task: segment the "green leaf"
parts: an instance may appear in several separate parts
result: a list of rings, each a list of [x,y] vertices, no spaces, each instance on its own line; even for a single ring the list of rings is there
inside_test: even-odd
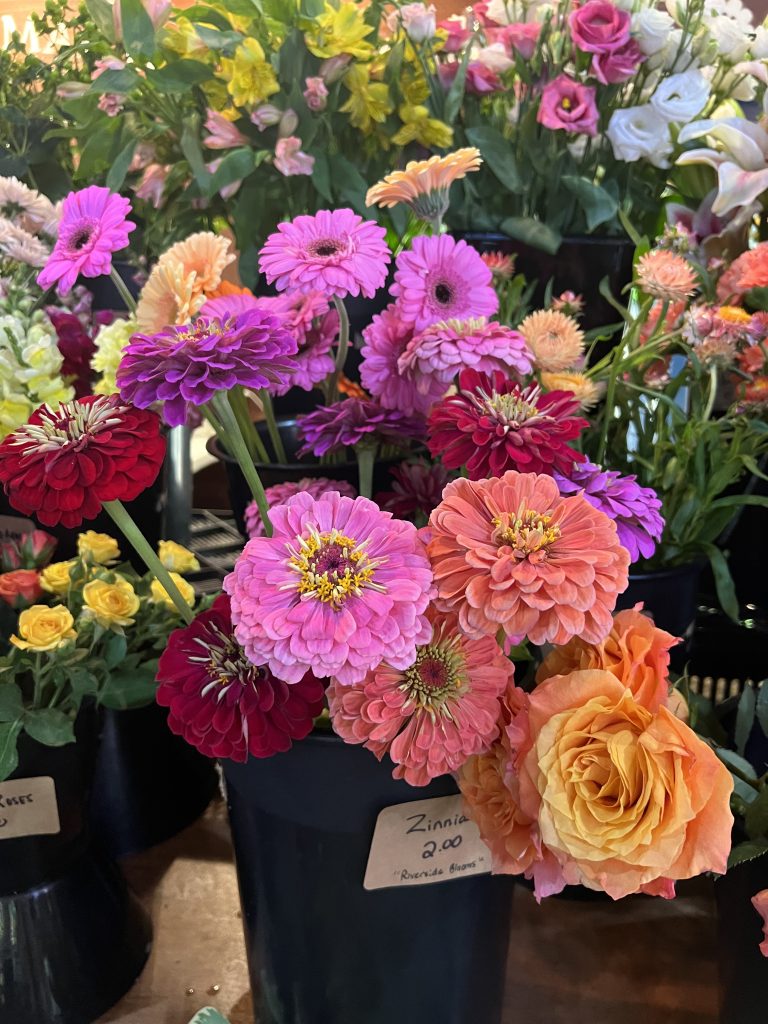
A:
[[[112,633],[104,645],[104,653],[103,655],[106,666],[110,669],[114,668],[120,665],[126,657],[127,647],[127,641],[125,636],[121,634]]]
[[[75,739],[72,719],[62,711],[54,708],[44,708],[40,709],[27,711],[23,722],[25,731],[29,736],[44,745],[58,747],[74,741]]]
[[[715,581],[718,598],[725,613],[735,621],[739,622],[739,607],[734,584],[726,558],[720,549],[711,544],[704,544],[702,546],[709,559]]]
[[[103,706],[117,710],[146,706],[154,701],[156,689],[157,660],[152,661],[130,670],[111,672],[99,695],[99,701]]]
[[[108,93],[127,94],[139,83],[139,76],[133,68],[127,67],[122,69],[108,69],[92,82],[89,92],[97,94]]]
[[[72,696],[78,704],[83,697],[90,695],[95,695],[99,689],[99,680],[93,673],[86,668],[80,667],[68,671],[67,675],[70,689]]]
[[[199,114],[187,119],[180,140],[180,145],[183,153],[189,164],[196,181],[202,191],[206,191],[208,182],[211,176],[205,166],[199,141]]]
[[[755,719],[756,703],[756,695],[753,686],[746,684],[739,699],[735,727],[734,738],[736,749],[739,755],[744,755],[746,745],[752,731]]]
[[[745,759],[728,748],[716,747],[715,752],[721,761],[730,769],[734,769],[747,779],[757,781],[757,775],[752,765]]]
[[[501,229],[511,237],[540,249],[553,255],[557,253],[561,243],[561,234],[542,222],[530,217],[509,217],[502,222]]]
[[[22,727],[21,719],[17,719],[13,722],[0,724],[0,780],[5,780],[16,770],[18,763],[17,740]]]
[[[367,190],[367,183],[357,168],[344,156],[339,154],[332,157],[329,162],[332,184],[339,199],[350,204],[359,214],[366,215],[365,197]]]
[[[244,179],[254,170],[256,163],[254,151],[248,147],[243,147],[231,151],[223,158],[221,163],[209,180],[206,189],[207,194],[210,199],[220,190],[236,181]]]
[[[764,788],[748,806],[745,815],[745,825],[748,835],[752,840],[764,836],[768,833],[768,788]]]
[[[758,858],[768,852],[768,840],[764,839],[760,839],[742,843],[733,848],[728,859],[728,869],[732,868],[738,865]]]
[[[201,62],[193,60],[179,60],[148,73],[147,77],[148,81],[164,94],[183,92],[213,77],[211,68]]]
[[[99,31],[109,42],[114,42],[115,38],[115,30],[113,10],[113,5],[106,0],[85,0],[85,6]]]
[[[123,184],[135,150],[138,143],[138,138],[134,137],[128,143],[120,152],[113,163],[106,177],[105,184],[112,192],[118,192]]]
[[[151,57],[155,51],[155,33],[151,19],[144,6],[140,0],[117,0],[120,4],[123,35],[123,42],[126,50],[133,56],[140,56]]]
[[[758,691],[756,705],[756,716],[759,724],[764,734],[768,737],[768,682],[764,681],[758,685]]]
[[[461,108],[464,99],[468,61],[473,48],[470,46],[466,46],[456,74],[445,97],[443,108],[443,119],[448,125],[453,125]],[[510,170],[514,172],[514,177],[519,180],[510,151]],[[493,169],[489,161],[489,166]]]
[[[574,195],[585,214],[588,231],[592,231],[598,226],[613,218],[617,213],[619,204],[605,189],[591,182],[585,178],[577,176],[565,175],[561,180],[566,189]]]
[[[12,722],[22,717],[24,713],[24,705],[21,690],[14,682],[0,684],[0,722],[5,723]]]
[[[735,796],[739,797],[743,805],[747,807],[753,803],[758,798],[758,792],[755,788],[736,776],[732,776]],[[738,809],[734,807],[734,813],[744,813],[743,807]]]
[[[511,144],[495,129],[489,126],[479,126],[467,129],[466,134],[469,141],[480,150],[482,157],[492,172],[507,189],[514,193],[520,193],[525,189],[517,169]],[[507,231],[514,237],[522,237],[511,231]],[[510,220],[524,220],[527,218],[510,218]]]
[[[330,168],[327,154],[324,150],[312,152],[315,160],[312,176],[312,181],[315,188],[322,197],[329,202],[333,202],[330,179]]]
[[[232,51],[242,41],[244,37],[241,33],[231,30],[222,31],[218,29],[211,28],[201,24],[195,24],[194,27],[197,34],[201,41],[212,50]]]
[[[218,1011],[209,1007],[201,1010],[193,1017],[189,1024],[229,1024],[226,1018],[221,1015]]]

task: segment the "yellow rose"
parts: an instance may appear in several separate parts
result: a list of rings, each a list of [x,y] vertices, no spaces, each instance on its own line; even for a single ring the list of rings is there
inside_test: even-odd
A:
[[[160,541],[158,547],[158,554],[161,562],[166,569],[180,573],[185,573],[197,571],[201,568],[195,554],[174,541]]]
[[[140,601],[131,584],[125,579],[120,578],[111,583],[104,580],[94,580],[86,584],[83,590],[85,610],[95,618],[98,624],[105,628],[122,627],[132,625],[135,621],[133,617],[139,609]]]
[[[74,559],[66,561],[52,563],[43,569],[41,573],[40,580],[41,585],[45,591],[61,596],[67,593],[71,589],[70,569],[77,563]]]
[[[176,606],[163,585],[157,579],[153,579],[151,583],[151,599],[154,603],[166,605],[170,610],[177,611]],[[190,607],[194,606],[195,598],[195,592],[193,587],[176,572],[170,573],[172,579],[183,598]]]
[[[76,638],[73,617],[67,608],[61,605],[50,607],[43,605],[34,605],[19,613],[18,628],[21,637],[11,636],[11,643],[20,649],[40,652],[54,650],[68,641]]]
[[[119,559],[120,551],[117,541],[109,535],[89,530],[78,535],[77,547],[79,556],[95,564],[106,565]]]

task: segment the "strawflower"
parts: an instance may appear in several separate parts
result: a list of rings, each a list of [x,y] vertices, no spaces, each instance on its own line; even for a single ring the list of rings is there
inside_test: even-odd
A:
[[[552,300],[551,309],[555,310],[571,317],[577,316],[583,312],[584,306],[584,300],[582,296],[576,294],[568,289]]]
[[[740,255],[737,262],[738,268],[737,288],[743,293],[753,288],[760,288],[768,286],[768,244],[762,242],[753,249],[747,251]]]
[[[186,423],[187,405],[204,406],[220,392],[226,392],[238,385],[256,390],[284,385],[294,370],[292,358],[297,349],[295,337],[285,328],[281,319],[254,308],[224,321],[200,317],[189,325],[170,327],[154,335],[135,334],[124,350],[116,381],[123,397],[140,408],[148,408],[157,402],[163,402],[163,413],[167,424],[176,425]]]
[[[288,499],[299,493],[305,493],[316,499],[322,494],[331,491],[337,491],[340,495],[352,498],[356,496],[355,488],[345,480],[336,480],[323,477],[315,478],[304,478],[296,482],[287,482],[267,488],[265,492],[267,503],[269,509],[279,505],[285,504]],[[249,537],[263,536],[265,532],[263,522],[256,501],[251,501],[246,508],[244,514],[246,530]]]
[[[636,274],[638,285],[648,295],[669,302],[682,301],[694,294],[698,286],[697,274],[691,264],[680,255],[665,250],[657,249],[645,253],[637,263]]]
[[[481,258],[485,264],[491,271],[494,281],[508,281],[513,277],[515,270],[515,259],[514,255],[506,254],[500,251],[480,253]]]
[[[492,636],[472,639],[463,635],[456,617],[429,610],[430,636],[418,648],[410,666],[398,669],[384,660],[358,684],[348,687],[332,681],[327,691],[333,729],[348,743],[362,744],[381,760],[388,753],[395,765],[393,776],[416,786],[427,785],[432,778],[458,770],[470,756],[487,751],[498,735],[499,700],[513,677],[513,667]]]
[[[496,635],[501,628],[510,637],[526,636],[533,644],[563,643],[578,635],[591,642],[600,642],[613,627],[612,613],[617,597],[627,586],[629,554],[619,543],[614,523],[579,495],[562,499],[552,477],[511,471],[496,479],[472,481],[463,478],[447,484],[442,501],[430,518],[431,538],[427,547],[438,591],[436,605],[443,610],[457,612],[462,627],[469,636]]]
[[[418,460],[413,462],[404,462],[390,469],[390,474],[393,479],[392,490],[380,493],[376,498],[377,502],[383,510],[388,511],[398,518],[427,520],[432,511],[441,500],[443,491],[449,479],[447,469],[440,463],[431,464],[424,460]]]
[[[491,284],[491,272],[475,249],[462,240],[457,241],[448,235],[435,236],[415,236],[411,250],[402,252],[397,258],[395,280],[390,291],[397,299],[403,319],[412,322],[419,331],[438,321],[492,316],[498,310],[498,298]]]
[[[389,251],[384,240],[385,230],[374,222],[366,221],[349,209],[322,210],[313,216],[302,215],[289,222],[280,223],[277,231],[270,235],[261,251],[260,266],[269,283],[274,283],[280,292],[290,288],[305,292],[317,291],[328,297],[363,296],[372,298],[386,280],[386,267],[390,260]]]
[[[11,505],[25,514],[35,514],[41,523],[51,526],[60,524],[71,529],[98,515],[104,502],[132,500],[153,483],[159,473],[165,453],[165,442],[159,432],[160,422],[156,414],[128,406],[117,395],[88,397],[62,404],[57,411],[43,405],[31,415],[28,423],[6,437],[0,445],[0,480]]]
[[[584,350],[585,340],[584,333],[572,317],[557,309],[536,311],[528,315],[519,325],[519,329],[534,357],[537,368],[543,371],[561,371],[573,367],[579,362]]]
[[[465,466],[471,480],[499,476],[508,469],[540,473],[567,472],[584,457],[568,446],[588,424],[586,420],[577,417],[578,403],[572,394],[565,392],[542,393],[536,385],[524,387],[497,371],[489,375],[465,369],[460,375],[458,392],[436,404],[429,417],[429,449],[434,458],[439,456],[449,470]]]
[[[159,661],[157,703],[169,709],[168,725],[172,732],[181,736],[205,756],[245,762],[249,756],[266,757],[290,749],[292,742],[308,735],[323,706],[323,685],[309,672],[291,686],[277,679],[267,669],[250,664],[232,633],[229,599],[221,594],[209,609],[199,614],[189,626],[171,633],[168,644]]]
[[[291,683],[299,682],[310,668],[318,677],[333,676],[342,686],[359,682],[385,658],[396,668],[405,669],[414,661],[417,646],[427,641],[432,630],[424,614],[433,593],[432,574],[425,551],[414,526],[393,518],[366,498],[351,499],[330,491],[316,499],[299,493],[271,511],[274,536],[251,538],[223,586],[231,596],[236,635],[253,664],[266,664],[277,677]]]
[[[69,193],[62,205],[58,235],[53,251],[37,279],[39,286],[46,289],[56,284],[59,295],[69,293],[80,275],[91,278],[109,274],[112,268],[112,255],[128,245],[128,236],[136,224],[126,219],[131,209],[129,201],[100,186],[90,186],[80,191]]]
[[[426,432],[426,423],[422,416],[406,414],[394,409],[386,409],[374,401],[367,399],[346,398],[332,406],[318,406],[313,412],[297,417],[298,433],[304,443],[298,452],[299,458],[310,453],[318,457],[363,443],[382,443],[403,446],[411,440],[422,439]]]
[[[435,155],[426,160],[410,161],[402,171],[391,172],[368,190],[365,201],[367,206],[379,206],[390,208],[400,203],[408,205],[419,218],[428,221],[440,221],[448,207],[450,187],[454,181],[464,178],[466,174],[479,168],[482,162],[479,150],[472,147],[457,150],[444,156]]]

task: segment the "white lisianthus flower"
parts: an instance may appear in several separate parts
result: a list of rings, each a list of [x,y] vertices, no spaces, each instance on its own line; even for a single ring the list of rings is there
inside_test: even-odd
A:
[[[670,75],[662,79],[650,99],[650,104],[663,119],[671,123],[683,123],[691,120],[701,113],[710,95],[710,84],[699,70],[693,69],[680,73]]]
[[[408,38],[415,43],[421,43],[433,38],[436,31],[436,11],[433,5],[427,6],[423,3],[416,2],[404,5],[390,15],[387,20],[388,28],[394,33],[398,31],[400,21]]]
[[[753,23],[753,14],[751,9],[740,0],[706,0],[703,13],[705,18],[712,18],[718,16],[725,16],[739,24],[746,34],[751,28]]]
[[[756,28],[754,40],[751,45],[751,52],[753,57],[757,59],[763,59],[768,58],[768,28],[763,24]]]
[[[717,48],[717,52],[728,60],[735,62],[742,60],[749,50],[750,40],[744,29],[733,19],[725,15],[718,15],[707,23],[708,31]]]
[[[662,51],[666,47],[670,33],[674,26],[674,19],[664,11],[652,8],[648,8],[638,11],[632,18],[632,33],[642,52],[648,57]]]
[[[666,168],[670,166],[669,157],[672,152],[672,144],[668,122],[651,106],[645,105],[615,110],[611,117],[606,133],[611,142],[614,155],[618,160],[629,162],[645,159],[658,168]]]

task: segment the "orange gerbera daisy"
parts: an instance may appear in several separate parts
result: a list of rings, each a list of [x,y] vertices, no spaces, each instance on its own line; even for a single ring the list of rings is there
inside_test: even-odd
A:
[[[565,370],[575,365],[583,354],[585,335],[574,318],[556,310],[541,310],[529,314],[518,327],[534,355],[538,370],[555,372]]]
[[[601,397],[605,389],[605,382],[595,382],[579,371],[573,370],[566,370],[558,372],[545,371],[540,374],[541,385],[545,391],[564,391],[571,392],[579,402],[581,410],[588,410],[595,406]]]
[[[421,219],[434,222],[441,219],[448,205],[448,194],[451,184],[479,168],[482,162],[479,150],[473,147],[466,147],[444,156],[435,155],[426,160],[409,162],[404,170],[392,172],[368,190],[366,197],[366,205],[392,207],[400,203],[406,203]]]
[[[643,255],[637,263],[636,271],[638,284],[645,294],[670,302],[682,301],[693,295],[697,288],[698,280],[695,270],[688,261],[678,254],[665,250],[651,250]]]

